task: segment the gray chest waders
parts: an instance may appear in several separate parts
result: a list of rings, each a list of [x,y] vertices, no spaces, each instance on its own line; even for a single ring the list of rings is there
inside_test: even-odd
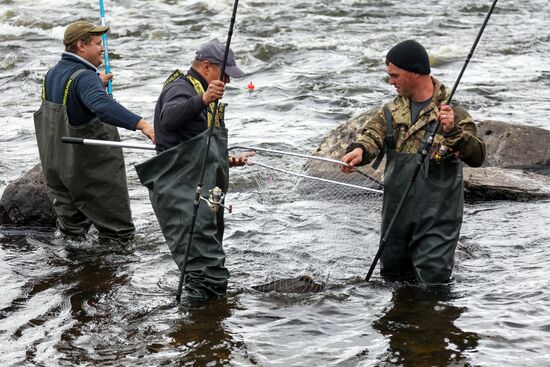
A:
[[[142,184],[148,188],[151,202],[167,244],[178,267],[182,271],[193,209],[193,203],[202,165],[208,130],[170,149],[163,151],[155,157],[135,166],[137,173]],[[199,205],[192,244],[186,266],[187,280],[186,288],[204,289],[216,295],[224,295],[226,290],[229,272],[225,267],[225,254],[222,243],[224,229],[223,206],[214,214],[207,205]],[[229,173],[227,143],[227,130],[223,127],[213,129],[203,185],[203,197],[208,196],[208,190],[217,186],[225,193],[228,187],[228,177]]]
[[[34,115],[36,136],[45,179],[54,197],[54,207],[57,217],[57,226],[65,234],[73,236],[84,236],[92,223],[97,228],[101,239],[130,239],[135,231],[131,215],[123,154],[120,148],[65,144],[61,143],[61,137],[65,136],[94,139],[121,141],[116,127],[103,123],[96,118],[81,126],[73,126],[69,123],[66,106],[69,89],[73,81],[85,69],[79,69],[72,74],[67,83],[62,105],[46,100],[45,87],[43,87],[42,104],[40,108]]]
[[[382,267],[381,274],[390,279],[402,280],[415,278],[426,284],[446,283],[452,274],[455,251],[463,218],[463,163],[459,161],[444,162],[438,165],[426,158],[405,201],[396,223],[388,237],[387,244],[380,258]],[[392,146],[386,152],[387,157],[384,176],[384,193],[382,213],[382,234],[385,232],[414,171],[420,156],[416,154],[400,153]],[[390,121],[387,128],[391,129],[392,122]]]

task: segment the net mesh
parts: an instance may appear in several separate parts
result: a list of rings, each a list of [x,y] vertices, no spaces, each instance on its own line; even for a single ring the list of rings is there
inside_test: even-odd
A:
[[[254,150],[257,154],[249,159],[249,163],[240,173],[240,179],[247,183],[246,198],[250,212],[242,215],[253,218],[245,228],[250,235],[247,239],[247,251],[254,254],[249,266],[255,289],[262,292],[302,293],[322,291],[330,280],[357,275],[364,275],[367,258],[366,242],[378,243],[382,189],[379,179],[355,172],[350,174],[342,173],[339,163],[302,156],[295,156],[290,153]],[[231,154],[238,154],[243,148],[232,148]]]

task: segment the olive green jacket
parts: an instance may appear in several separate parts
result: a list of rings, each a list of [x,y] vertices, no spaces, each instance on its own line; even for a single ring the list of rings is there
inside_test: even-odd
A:
[[[447,100],[449,93],[448,89],[433,76],[434,94],[431,101],[420,113],[417,122],[411,124],[410,98],[399,96],[386,105],[393,118],[393,128],[396,151],[404,153],[417,154],[427,133],[426,128],[436,117],[439,110],[438,106]],[[455,118],[455,126],[453,130],[444,134],[441,127],[435,137],[431,148],[436,151],[441,144],[448,146],[469,166],[478,167],[483,163],[486,154],[484,141],[477,136],[476,124],[466,110],[453,102],[452,107]],[[377,156],[382,148],[387,129],[383,106],[373,117],[366,122],[361,131],[357,136],[357,142],[349,146],[348,152],[359,146],[363,151],[363,159],[360,165],[368,164]]]

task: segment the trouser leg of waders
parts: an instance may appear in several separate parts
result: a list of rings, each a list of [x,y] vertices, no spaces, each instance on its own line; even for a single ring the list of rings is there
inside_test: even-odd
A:
[[[414,269],[408,247],[408,242],[402,239],[390,235],[384,250],[380,258],[381,265],[380,269],[380,273],[383,278],[389,281],[412,281],[416,278]]]
[[[199,207],[195,233],[186,270],[187,279],[186,288],[191,296],[198,293],[198,297],[209,298],[222,296],[226,293],[228,282],[230,275],[228,270],[225,266],[225,254],[222,242],[223,236],[224,222],[223,211],[219,211],[214,215],[208,210],[206,206]]]
[[[115,192],[107,197],[98,196],[95,200],[91,200],[86,202],[78,202],[78,206],[99,232],[98,236],[100,241],[107,241],[111,240],[125,242],[129,241],[134,237],[135,227],[132,220],[128,194],[122,192],[117,196]]]
[[[91,225],[90,220],[77,208],[70,195],[66,187],[59,183],[54,186],[52,185],[48,185],[54,197],[53,205],[57,218],[56,225],[62,234],[71,237],[79,238],[86,235]]]
[[[415,274],[412,261],[409,250],[409,241],[412,228],[410,224],[400,223],[393,226],[392,230],[387,239],[385,247],[380,258],[380,273],[383,278],[389,281],[411,281],[415,279]],[[384,236],[391,219],[391,215],[385,215],[383,219],[382,228],[382,236]]]
[[[454,256],[459,236],[451,238],[447,238],[439,233],[429,233],[423,236],[414,243],[411,247],[411,256],[413,260],[414,267],[418,280],[425,284],[440,284],[449,282],[451,276],[454,263]]]

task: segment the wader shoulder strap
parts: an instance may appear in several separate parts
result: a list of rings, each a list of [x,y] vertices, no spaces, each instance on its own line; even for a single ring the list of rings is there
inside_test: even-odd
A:
[[[87,70],[83,68],[82,68],[73,72],[70,76],[65,86],[64,90],[63,101],[63,105],[67,106],[67,101],[70,88],[73,82],[79,75],[85,71]]]
[[[181,77],[185,75],[185,74],[178,69],[176,69],[166,80],[163,85],[163,89],[168,85]]]
[[[386,121],[386,134],[384,140],[383,146],[375,160],[372,164],[372,168],[376,170],[379,166],[384,156],[386,151],[389,150],[395,149],[395,143],[393,135],[393,118],[389,109],[387,105],[384,105],[383,109],[384,113],[384,117]]]
[[[184,75],[187,79],[193,86],[195,90],[198,94],[204,94],[205,92],[205,91],[200,81],[192,76],[188,74]]]
[[[46,78],[45,76],[42,83],[41,100],[44,101],[46,100],[46,96],[45,83]]]
[[[187,79],[193,86],[198,95],[206,93],[203,86],[199,80],[188,74],[184,75]],[[215,126],[220,127],[223,122],[223,117],[225,109],[225,103],[218,103],[217,115],[215,121]],[[214,111],[216,105],[216,101],[209,103],[209,111],[207,111],[207,126],[210,127],[212,120],[212,111]]]
[[[50,68],[46,74],[42,82],[42,86],[41,97],[42,101],[45,101],[46,99],[46,86],[45,82],[51,70]]]

